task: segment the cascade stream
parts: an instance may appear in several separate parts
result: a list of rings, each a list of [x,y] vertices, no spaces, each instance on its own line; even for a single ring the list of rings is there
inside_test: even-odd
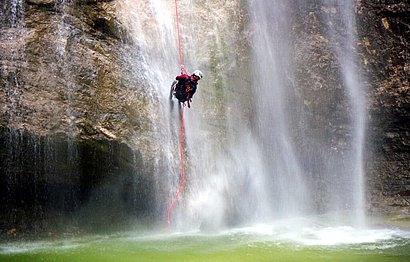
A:
[[[173,212],[175,228],[222,228],[262,222],[271,222],[278,219],[334,212],[339,219],[346,211],[354,212],[354,224],[364,224],[364,169],[366,129],[366,102],[358,60],[354,45],[356,41],[354,1],[334,1],[323,3],[317,19],[321,25],[317,33],[334,65],[332,75],[319,75],[321,81],[314,81],[311,87],[303,80],[309,61],[298,60],[301,51],[309,47],[300,39],[305,32],[301,18],[305,12],[319,7],[316,2],[292,1],[230,1],[223,10],[213,1],[200,1],[180,0],[180,22],[181,40],[185,67],[190,73],[197,68],[205,72],[205,78],[201,80],[191,108],[186,110],[185,159],[187,163],[187,180],[184,192]],[[154,183],[150,193],[155,199],[152,205],[158,224],[165,219],[165,211],[180,183],[179,146],[180,110],[176,101],[169,101],[169,88],[179,70],[175,9],[175,2],[159,0],[142,1],[124,0],[116,5],[117,17],[128,32],[131,52],[123,52],[122,60],[133,67],[127,69],[125,78],[136,79],[144,89],[147,112],[145,116],[151,124],[147,133],[130,135],[143,158],[154,163],[152,173]],[[67,21],[73,18],[65,11],[72,2],[58,1],[54,5],[57,21],[53,24],[58,41],[52,47],[56,53],[56,74],[64,76],[62,96],[64,101],[64,120],[67,124],[68,136],[63,150],[70,164],[68,180],[81,180],[80,150],[74,142],[79,130],[79,115],[87,113],[76,100],[82,89],[77,80],[78,75],[74,52],[82,40],[76,37],[77,29]],[[18,67],[10,67],[6,73],[13,79],[10,86],[6,86],[8,121],[14,124],[7,146],[10,155],[15,155],[15,147],[24,139],[20,112],[22,92]],[[26,64],[24,6],[22,1],[13,0],[7,2],[2,12],[6,15],[2,22],[9,25],[10,41],[20,42],[13,50],[11,59],[20,61],[19,66]],[[323,99],[334,97],[327,107],[308,108],[315,100],[309,90]],[[31,140],[36,148],[46,147],[46,152],[54,152],[58,146],[49,141],[43,142],[36,138]],[[86,199],[80,190],[74,190],[70,194]],[[45,153],[45,158],[55,158],[53,153]],[[138,188],[131,186],[134,195],[138,195]],[[334,85],[333,89],[321,88]]]
[[[176,214],[179,227],[190,225],[194,227],[203,226],[217,227],[276,220],[285,217],[349,210],[356,210],[355,223],[363,219],[363,166],[365,118],[365,101],[358,73],[356,56],[353,46],[355,39],[353,1],[334,1],[325,6],[330,10],[321,17],[329,46],[340,69],[339,76],[343,97],[338,103],[345,104],[348,111],[339,113],[350,116],[343,125],[343,138],[345,145],[334,155],[329,154],[332,150],[327,138],[311,141],[312,124],[304,111],[303,87],[297,82],[296,73],[302,65],[298,65],[294,58],[296,50],[292,28],[302,23],[298,17],[308,5],[302,1],[291,2],[275,1],[249,1],[250,27],[254,32],[249,40],[251,48],[249,74],[252,81],[235,82],[223,73],[225,69],[239,76],[244,69],[231,70],[220,66],[236,63],[234,55],[226,51],[226,46],[237,41],[237,36],[228,33],[236,30],[227,22],[229,14],[219,13],[209,18],[212,22],[200,20],[200,14],[213,7],[212,1],[180,1],[180,11],[181,37],[186,66],[190,72],[198,68],[206,72],[205,77],[200,83],[192,108],[186,112],[186,151],[189,164],[186,189]],[[137,63],[148,83],[153,102],[159,106],[153,109],[152,117],[156,123],[155,139],[162,141],[156,176],[158,180],[164,179],[164,172],[167,182],[162,184],[169,196],[176,190],[179,178],[177,145],[179,125],[176,108],[171,108],[167,100],[169,86],[178,71],[178,53],[176,42],[174,3],[157,0],[145,1],[124,1],[120,10],[121,17],[129,27],[142,57]],[[319,112],[313,113],[325,115],[327,108]],[[246,98],[238,93],[250,92]]]
[[[361,39],[365,26],[356,23],[359,19],[375,10],[356,0],[135,0],[99,1],[61,0],[0,0],[0,205],[0,261],[277,261],[403,261],[410,256],[409,217],[380,218],[376,212],[391,210],[406,186],[387,189],[374,188],[384,175],[393,184],[403,178],[388,176],[398,167],[387,161],[384,154],[407,146],[403,133],[384,134],[383,125],[372,119],[371,93],[369,67],[363,60],[363,52],[377,52],[369,38]],[[204,73],[190,107],[184,107],[184,134],[180,137],[182,108],[175,99],[170,100],[170,87],[180,70],[175,3],[178,3],[179,26],[184,67],[190,73],[197,69]],[[185,184],[171,212],[171,224],[167,226],[167,210],[179,187],[181,178],[180,144],[184,151]],[[384,19],[381,26],[393,33],[393,20]],[[398,140],[375,147],[374,141],[386,138]],[[383,171],[376,171],[378,158],[386,162]],[[374,201],[375,194],[395,194]],[[386,145],[393,147],[389,151],[373,153]],[[405,205],[393,208],[406,214]]]

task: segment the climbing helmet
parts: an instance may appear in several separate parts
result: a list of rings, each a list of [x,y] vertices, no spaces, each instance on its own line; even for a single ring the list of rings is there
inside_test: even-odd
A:
[[[203,74],[200,70],[196,70],[191,74],[194,76],[200,77],[198,78],[201,79],[203,78]]]

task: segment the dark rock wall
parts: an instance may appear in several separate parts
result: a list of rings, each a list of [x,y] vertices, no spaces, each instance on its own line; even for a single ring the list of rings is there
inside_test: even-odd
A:
[[[127,37],[116,18],[115,1],[62,1],[40,0],[16,1],[14,7],[9,0],[0,0],[0,7],[0,147],[0,204],[2,208],[0,215],[0,236],[21,236],[30,231],[71,231],[70,227],[89,230],[124,223],[129,217],[142,222],[152,218],[155,208],[155,192],[150,163],[142,159],[148,153],[139,149],[140,137],[150,129],[151,124],[147,117],[146,101],[140,84],[130,73],[133,69],[126,57],[135,52],[128,44]]]
[[[409,214],[410,210],[410,136],[410,103],[410,2],[397,0],[375,1],[356,1],[356,8],[357,42],[353,48],[358,53],[359,59],[356,70],[363,75],[364,87],[367,91],[368,124],[365,159],[367,212],[378,214]],[[296,0],[292,2],[292,15],[295,19],[292,29],[296,70],[297,91],[303,102],[309,126],[305,135],[299,142],[301,152],[312,159],[306,162],[315,164],[305,169],[312,171],[312,176],[316,176],[315,183],[311,188],[317,188],[318,208],[328,200],[321,184],[325,178],[315,171],[322,169],[319,159],[327,159],[322,156],[327,155],[329,159],[342,159],[348,156],[342,153],[349,146],[349,100],[340,77],[337,54],[332,47],[338,47],[346,34],[336,18],[331,25],[326,17],[338,18],[338,10],[331,7],[334,3],[320,0],[302,1]],[[330,39],[328,35],[329,30],[336,32],[335,40]],[[323,152],[321,145],[330,150]]]
[[[406,1],[393,0],[379,1],[357,1],[357,19],[359,27],[361,57],[365,68],[370,92],[369,97],[370,128],[369,133],[369,142],[372,147],[373,155],[369,158],[368,167],[368,188],[370,209],[376,212],[399,213],[410,213],[410,207],[410,3]]]
[[[300,154],[299,158],[305,160],[302,164],[305,171],[310,177],[310,187],[315,199],[315,209],[320,212],[325,212],[334,208],[331,199],[337,194],[346,195],[346,192],[335,193],[331,185],[341,178],[336,178],[338,169],[345,169],[344,163],[349,161],[346,151],[351,147],[350,143],[349,130],[351,114],[349,112],[349,97],[343,84],[340,69],[340,59],[334,48],[340,48],[341,39],[344,35],[339,10],[330,6],[335,3],[324,1],[292,1],[292,14],[293,20],[292,33],[294,49],[294,57],[296,89],[305,113],[305,127],[301,135],[297,136]],[[339,38],[328,36],[331,30],[338,32]],[[334,20],[332,24],[328,23],[330,19]],[[344,177],[344,173],[339,176]]]
[[[129,139],[129,128],[134,125],[144,128],[147,124],[137,120],[140,113],[144,115],[144,99],[134,99],[141,85],[130,79],[125,79],[123,71],[131,67],[122,58],[128,50],[123,43],[126,37],[116,22],[114,6],[100,1],[76,1],[83,4],[68,3],[64,4],[53,3],[49,5],[47,1],[29,1],[24,6],[24,17],[14,26],[7,26],[7,21],[2,28],[0,57],[2,64],[1,72],[2,97],[2,118],[10,127],[23,128],[37,134],[45,134],[57,132],[69,132],[73,135],[125,139]],[[118,101],[124,101],[122,105],[118,107]]]
[[[62,134],[47,136],[36,136],[21,130],[13,130],[0,128],[0,160],[2,164],[0,168],[0,204],[2,208],[0,215],[0,235],[10,237],[10,230],[20,237],[28,236],[35,231],[40,235],[46,232],[51,234],[70,233],[86,230],[105,230],[127,224],[129,220],[145,222],[153,217],[155,201],[152,181],[148,179],[135,167],[142,166],[141,155],[131,150],[126,144],[115,141],[86,139],[80,140],[73,140]]]
[[[382,214],[408,214],[410,210],[410,136],[410,30],[410,2],[397,0],[363,1],[358,0],[356,4],[357,43],[355,47],[360,59],[357,69],[362,74],[367,92],[368,125],[365,158],[367,210],[371,213]],[[340,150],[347,147],[349,114],[345,113],[348,106],[347,95],[342,86],[337,63],[338,57],[330,47],[337,46],[338,42],[331,42],[326,35],[329,25],[323,16],[337,16],[337,11],[329,7],[327,1],[294,1],[294,14],[306,23],[295,23],[293,30],[295,37],[295,62],[297,66],[297,79],[309,121],[311,132],[307,134],[311,140],[310,148],[315,148],[315,141],[324,142],[330,150],[326,154],[341,158]],[[337,23],[331,25],[339,37],[343,38],[345,33]],[[311,152],[313,157],[319,152]]]

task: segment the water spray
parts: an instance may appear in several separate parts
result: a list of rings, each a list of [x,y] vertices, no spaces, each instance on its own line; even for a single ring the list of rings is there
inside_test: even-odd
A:
[[[167,219],[168,227],[170,227],[171,221],[171,211],[179,196],[183,189],[184,184],[185,180],[185,174],[183,156],[184,147],[183,149],[184,133],[185,133],[184,126],[184,109],[185,105],[184,104],[182,105],[181,116],[180,141],[179,145],[180,157],[180,161],[181,177],[179,187],[170,204],[168,207],[167,212]],[[181,72],[187,74],[187,72],[183,64],[183,55],[180,35],[179,22],[178,1],[176,0],[175,1],[176,26],[179,54],[179,61]]]

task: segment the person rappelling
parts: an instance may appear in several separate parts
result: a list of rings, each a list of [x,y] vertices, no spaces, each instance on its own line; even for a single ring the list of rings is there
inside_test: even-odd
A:
[[[176,23],[178,43],[179,57],[179,61],[181,72],[180,76],[177,76],[171,86],[170,95],[171,109],[173,104],[171,99],[174,97],[179,100],[179,104],[181,125],[179,141],[179,154],[180,160],[181,174],[180,181],[178,189],[174,195],[167,209],[167,218],[168,228],[171,224],[171,212],[174,205],[177,201],[180,194],[183,190],[185,179],[184,156],[184,147],[183,149],[185,132],[184,123],[184,112],[185,102],[187,102],[189,108],[193,97],[197,89],[198,81],[203,78],[203,74],[200,70],[196,70],[189,76],[184,67],[183,59],[183,55],[180,35],[179,24],[178,6],[178,2],[179,1],[175,0]],[[184,105],[181,108],[181,104]]]
[[[184,103],[186,102],[188,103],[188,107],[190,107],[190,102],[192,102],[193,95],[194,95],[197,89],[198,81],[203,78],[203,74],[200,70],[196,70],[190,75],[183,73],[176,77],[176,81],[174,81],[171,87],[171,99],[173,95],[180,103]]]

